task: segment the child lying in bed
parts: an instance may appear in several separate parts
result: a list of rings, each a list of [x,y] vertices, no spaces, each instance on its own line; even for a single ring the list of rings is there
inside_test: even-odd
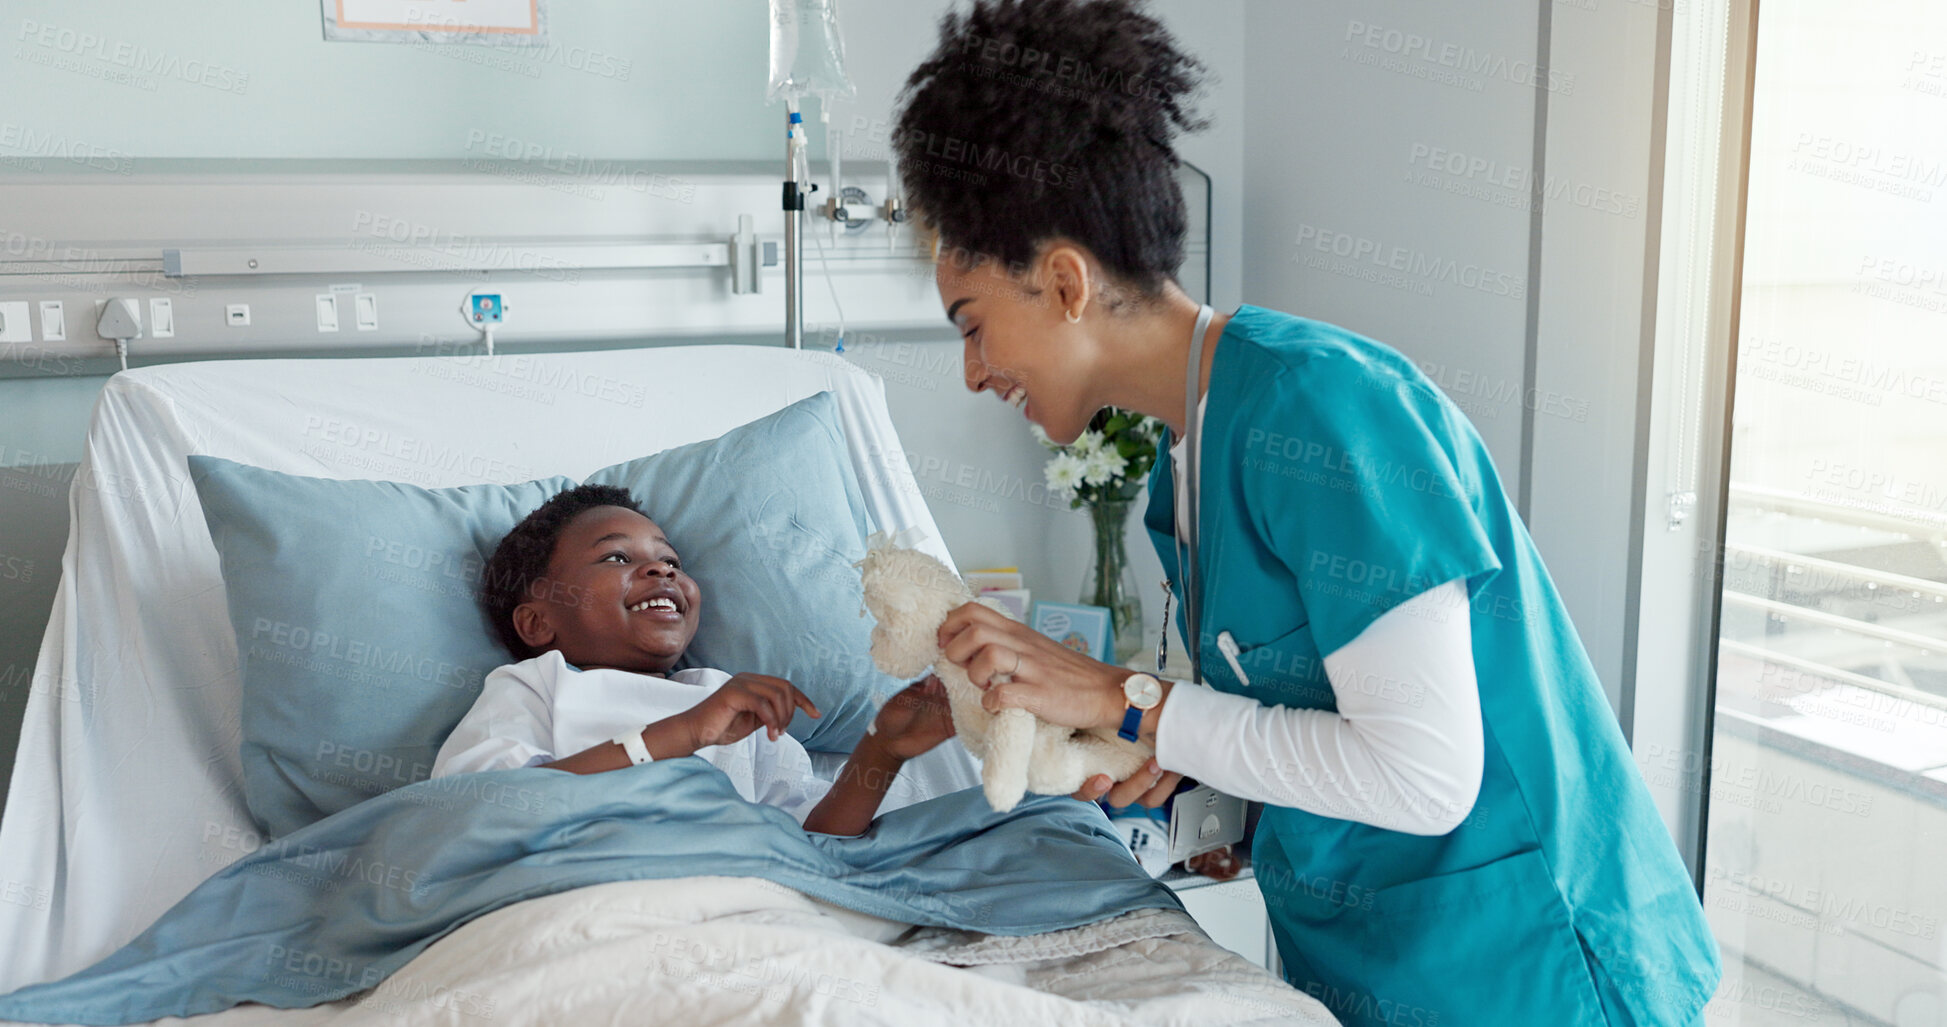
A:
[[[914,684],[888,701],[832,785],[814,776],[806,751],[785,729],[797,708],[819,717],[814,704],[787,681],[773,676],[698,668],[670,672],[695,634],[702,597],[697,582],[682,571],[677,553],[655,523],[638,510],[626,489],[587,484],[553,496],[504,537],[486,567],[486,606],[503,643],[521,662],[499,667],[486,676],[481,695],[438,752],[431,776],[538,765],[585,774],[620,769],[639,761],[628,752],[637,735],[650,760],[699,755],[722,770],[745,799],[785,809],[810,832],[856,836],[869,826],[900,767],[953,734],[943,686],[934,677]]]

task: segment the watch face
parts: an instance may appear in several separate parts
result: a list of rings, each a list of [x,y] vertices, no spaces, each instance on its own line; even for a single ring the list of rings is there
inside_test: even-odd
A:
[[[1127,679],[1124,684],[1125,695],[1130,705],[1146,710],[1156,705],[1162,699],[1162,691],[1160,682],[1152,676],[1145,674],[1136,674]]]

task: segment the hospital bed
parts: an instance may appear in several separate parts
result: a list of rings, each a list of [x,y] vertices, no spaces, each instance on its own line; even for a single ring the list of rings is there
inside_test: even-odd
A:
[[[416,466],[414,484],[431,487],[568,475],[718,435],[821,391],[833,392],[872,524],[889,532],[913,527],[945,548],[903,458],[877,378],[831,355],[745,345],[549,354],[550,375],[517,372],[539,357],[215,361],[140,368],[111,378],[98,401],[70,497],[71,525],[55,607],[43,641],[0,835],[0,992],[77,973],[123,945],[222,865],[217,839],[254,828],[243,801],[238,652],[218,560],[185,458],[203,453],[290,474],[336,478],[387,477],[318,458],[318,424],[337,421],[399,438],[505,456],[473,466]],[[1322,1006],[1214,943],[1183,912],[1151,908],[1048,934],[1008,937],[930,928],[902,931],[760,879],[700,876],[610,883],[519,902],[466,924],[422,952],[393,978],[408,984],[292,1011],[251,1004],[194,1019],[207,1023],[536,1022],[652,1016],[660,1022],[1334,1023]],[[704,973],[621,989],[622,970],[673,948],[760,961],[778,977],[757,982]],[[902,784],[915,800],[975,784],[976,765],[955,742],[908,766]],[[588,400],[587,379],[641,383],[651,394],[643,407]],[[818,982],[844,981],[852,1002],[819,992]]]

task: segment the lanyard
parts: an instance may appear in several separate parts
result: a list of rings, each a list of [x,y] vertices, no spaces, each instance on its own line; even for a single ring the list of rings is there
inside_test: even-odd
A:
[[[1197,415],[1204,338],[1215,312],[1209,305],[1201,305],[1190,345],[1186,378],[1186,411],[1184,437],[1184,473],[1175,486],[1186,489],[1186,522],[1176,525],[1178,569],[1183,595],[1186,634],[1185,645],[1191,661],[1191,683],[1201,683],[1200,662],[1200,623],[1198,538],[1199,514],[1199,419]],[[1159,646],[1158,669],[1162,669],[1166,651]],[[1168,639],[1167,613],[1164,628],[1164,640]]]

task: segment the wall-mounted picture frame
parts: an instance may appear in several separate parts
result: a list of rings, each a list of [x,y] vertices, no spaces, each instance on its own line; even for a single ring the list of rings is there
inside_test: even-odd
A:
[[[501,46],[546,45],[545,0],[321,0],[325,40],[334,41],[482,44]]]

